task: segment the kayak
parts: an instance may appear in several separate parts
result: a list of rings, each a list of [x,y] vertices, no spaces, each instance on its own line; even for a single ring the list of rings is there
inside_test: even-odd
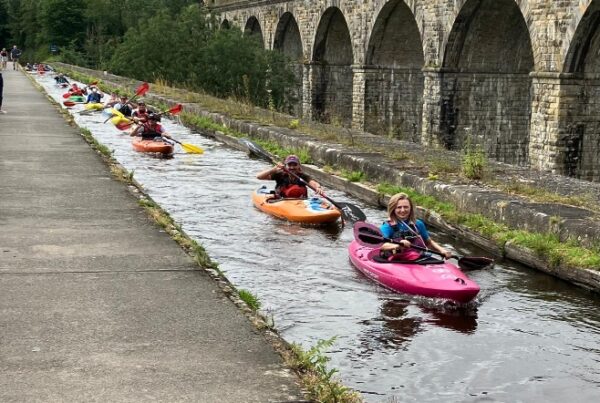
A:
[[[276,198],[264,185],[252,194],[252,200],[255,206],[260,210],[275,217],[295,222],[314,224],[321,224],[332,223],[336,221],[340,218],[341,214],[334,206],[325,200],[318,197],[314,197],[306,199],[288,199]]]
[[[110,119],[110,120],[112,124],[116,126],[122,123],[130,123],[133,122],[129,119],[125,117],[121,116],[115,116]]]
[[[102,103],[88,103],[84,105],[84,108],[87,110],[102,110],[104,106]]]
[[[364,274],[381,285],[396,292],[450,300],[462,303],[466,303],[474,299],[480,291],[480,287],[466,276],[460,269],[450,262],[431,258],[423,264],[399,262],[388,262],[384,259],[379,257],[379,248],[373,248],[366,246],[362,246],[354,239],[348,247],[350,260],[355,267]]]
[[[83,96],[75,95],[73,95],[69,97],[69,100],[76,103],[83,103],[85,100]]]
[[[162,140],[144,140],[141,138],[135,138],[132,142],[133,149],[139,152],[152,153],[158,153],[166,155],[171,155],[174,151],[174,146],[171,144]]]

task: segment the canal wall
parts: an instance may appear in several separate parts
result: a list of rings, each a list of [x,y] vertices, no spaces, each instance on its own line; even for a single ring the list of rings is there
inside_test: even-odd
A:
[[[595,247],[600,239],[600,219],[595,211],[560,204],[531,202],[525,198],[507,194],[486,186],[471,184],[458,184],[444,183],[400,169],[381,154],[360,151],[350,146],[319,141],[294,129],[270,126],[234,119],[219,113],[213,113],[194,103],[185,103],[184,107],[186,112],[205,117],[224,127],[252,137],[275,142],[285,147],[308,150],[313,160],[321,166],[329,165],[343,170],[364,172],[371,182],[383,182],[412,188],[419,192],[453,204],[461,211],[480,214],[510,227],[540,233],[555,233],[563,240],[575,239],[584,246]],[[548,265],[543,258],[536,256],[534,252],[509,242],[500,247],[492,240],[486,238],[464,226],[449,224],[434,212],[421,209],[420,214],[431,224],[444,229],[458,237],[469,239],[473,243],[500,256],[504,256],[590,289],[600,290],[600,271],[558,265],[554,266]],[[367,202],[385,206],[387,199],[371,187],[328,174],[314,167],[308,167],[318,180],[325,184],[345,191]],[[569,189],[574,193],[590,192],[598,200],[600,188],[590,183],[553,175],[545,176],[539,173],[538,182],[555,182],[558,189]],[[59,67],[72,70],[88,76],[102,79],[105,84],[129,90],[136,88],[141,82],[75,66],[55,64]],[[203,129],[203,133],[216,138],[233,147],[243,149],[235,137],[228,136],[218,130],[209,132]],[[148,102],[174,105],[179,101],[149,92],[145,97]],[[363,136],[372,137],[373,141],[388,141],[390,148],[401,147],[405,145],[394,139],[362,133]],[[435,152],[441,158],[451,158],[451,152],[442,152],[421,147],[420,153]],[[190,94],[181,89],[178,96],[185,100]],[[518,176],[511,176],[507,173],[506,180],[519,180]]]

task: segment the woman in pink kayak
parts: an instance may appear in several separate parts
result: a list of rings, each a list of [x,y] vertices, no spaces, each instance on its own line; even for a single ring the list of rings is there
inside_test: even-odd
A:
[[[393,239],[395,243],[386,243],[381,246],[381,256],[396,261],[414,261],[426,256],[417,250],[410,248],[412,244],[430,249],[444,255],[446,259],[451,257],[452,253],[439,245],[439,244],[432,240],[423,221],[415,218],[414,204],[407,194],[403,193],[397,193],[390,198],[387,209],[389,220],[383,223],[380,228],[383,235],[387,238]]]

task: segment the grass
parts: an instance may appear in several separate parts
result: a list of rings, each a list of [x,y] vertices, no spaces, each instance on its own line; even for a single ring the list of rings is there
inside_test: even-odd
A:
[[[522,230],[514,230],[503,224],[494,221],[480,214],[459,212],[453,204],[441,202],[430,196],[424,196],[409,188],[401,187],[383,183],[377,186],[377,190],[382,194],[391,195],[401,192],[407,193],[416,204],[427,209],[435,211],[441,215],[443,219],[450,223],[462,225],[477,232],[487,238],[495,241],[500,248],[504,247],[507,242],[532,250],[537,256],[541,258],[551,267],[563,266],[573,268],[580,268],[596,270],[600,270],[600,247],[594,248],[584,248],[578,245],[576,240],[561,241],[556,234],[546,234],[534,233]]]
[[[253,295],[250,291],[243,289],[239,289],[238,292],[240,299],[242,299],[248,306],[251,310],[255,312],[259,310],[261,306],[261,302],[259,300],[257,296]]]
[[[327,364],[331,359],[325,355],[324,351],[332,346],[335,341],[335,337],[327,340],[320,340],[312,347],[307,351],[297,344],[292,344],[291,346],[294,356],[287,356],[287,363],[294,369],[303,375],[302,377],[303,385],[307,390],[314,401],[319,402],[338,402],[353,403],[362,401],[359,394],[342,385],[335,375],[339,372],[335,369],[328,369]]]
[[[362,182],[367,179],[366,178],[366,174],[364,172],[360,171],[350,171],[342,170],[341,175],[343,177],[349,181],[352,182]]]

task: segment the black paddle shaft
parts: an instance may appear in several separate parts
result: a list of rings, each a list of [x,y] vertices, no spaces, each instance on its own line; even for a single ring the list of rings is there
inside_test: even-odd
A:
[[[385,243],[390,243],[399,244],[391,239],[384,237],[379,228],[371,224],[363,222],[358,222],[354,227],[354,234],[355,238],[360,244],[372,247],[382,246]],[[494,262],[492,259],[485,257],[469,257],[454,255],[451,256],[456,259],[460,268],[465,270],[480,269],[490,266]],[[438,252],[417,245],[411,244],[411,248],[418,250],[425,251],[445,258],[445,256]]]

